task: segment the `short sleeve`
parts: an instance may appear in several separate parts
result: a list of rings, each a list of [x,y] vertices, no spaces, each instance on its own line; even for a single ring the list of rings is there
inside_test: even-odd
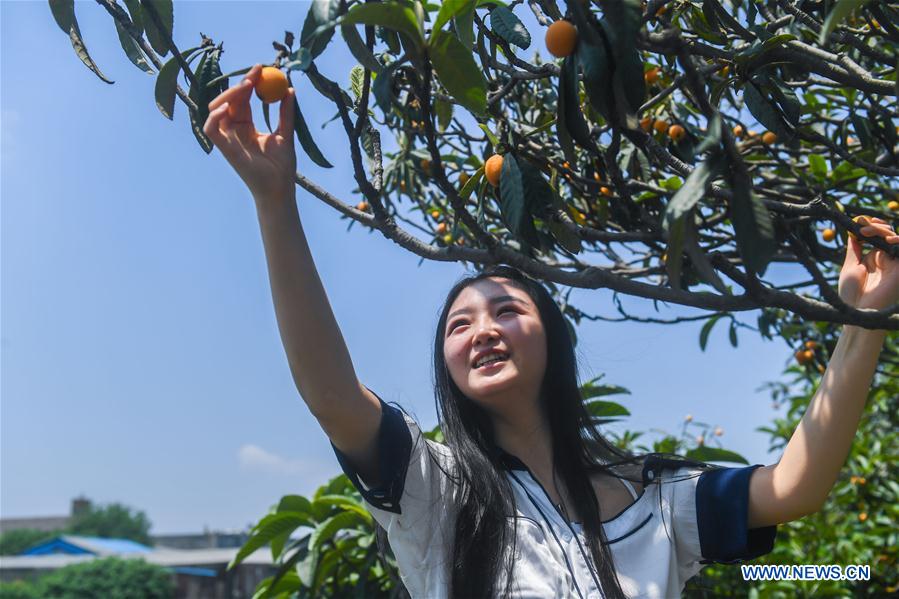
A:
[[[397,560],[401,579],[412,597],[444,598],[448,582],[448,555],[455,516],[456,487],[450,479],[454,462],[448,448],[425,438],[414,420],[399,409],[386,403],[378,396],[383,411],[376,442],[379,456],[380,482],[375,488],[366,486],[345,455],[332,444],[340,466],[362,496],[366,507],[375,519],[386,531],[391,548]]]
[[[734,468],[715,468],[704,470],[682,468],[675,471],[670,487],[671,514],[674,526],[677,559],[680,567],[695,574],[706,563],[733,563],[758,557],[771,551],[776,537],[776,526],[748,529],[749,480],[753,471],[762,465]]]

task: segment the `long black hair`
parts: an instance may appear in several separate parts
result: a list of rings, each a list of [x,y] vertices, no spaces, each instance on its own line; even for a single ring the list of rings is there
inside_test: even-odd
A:
[[[563,315],[555,301],[543,285],[511,266],[494,266],[459,280],[449,292],[441,311],[435,337],[433,355],[437,412],[442,431],[455,459],[454,482],[460,486],[451,565],[451,596],[459,598],[507,596],[512,591],[516,528],[509,528],[508,517],[516,513],[512,489],[496,451],[492,422],[486,411],[464,394],[453,381],[447,367],[443,346],[448,311],[461,291],[476,281],[500,276],[526,292],[536,305],[546,333],[547,362],[539,400],[551,434],[554,469],[581,515],[590,553],[603,594],[610,599],[625,597],[616,575],[613,560],[602,525],[602,516],[590,478],[591,473],[601,471],[620,478],[629,478],[611,468],[626,463],[636,464],[640,459],[615,447],[599,433],[585,407],[578,384],[577,365],[573,342]],[[500,587],[502,573],[506,583]]]

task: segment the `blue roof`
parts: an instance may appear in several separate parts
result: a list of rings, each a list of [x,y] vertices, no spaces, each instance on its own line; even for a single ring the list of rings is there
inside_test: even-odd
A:
[[[71,535],[63,535],[30,548],[20,555],[76,554],[111,555],[126,553],[145,553],[152,552],[153,548],[147,546],[128,539],[111,538]]]

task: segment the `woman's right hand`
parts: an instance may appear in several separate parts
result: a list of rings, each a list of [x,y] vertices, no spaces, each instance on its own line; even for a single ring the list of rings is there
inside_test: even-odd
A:
[[[256,63],[239,85],[227,89],[209,103],[210,112],[202,130],[228,161],[248,187],[257,201],[277,201],[286,197],[293,197],[295,190],[296,157],[294,143],[294,88],[290,88],[280,103],[278,128],[271,134],[263,134],[256,130],[252,117],[250,98],[262,69],[262,65]]]

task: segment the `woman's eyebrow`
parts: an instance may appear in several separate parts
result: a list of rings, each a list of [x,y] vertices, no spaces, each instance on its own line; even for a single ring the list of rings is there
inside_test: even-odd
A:
[[[496,296],[487,300],[490,305],[500,303],[504,301],[515,301],[525,305],[528,305],[525,301],[517,297],[509,295],[504,295],[500,296]],[[470,312],[470,308],[462,308],[448,315],[447,320],[458,314]]]

